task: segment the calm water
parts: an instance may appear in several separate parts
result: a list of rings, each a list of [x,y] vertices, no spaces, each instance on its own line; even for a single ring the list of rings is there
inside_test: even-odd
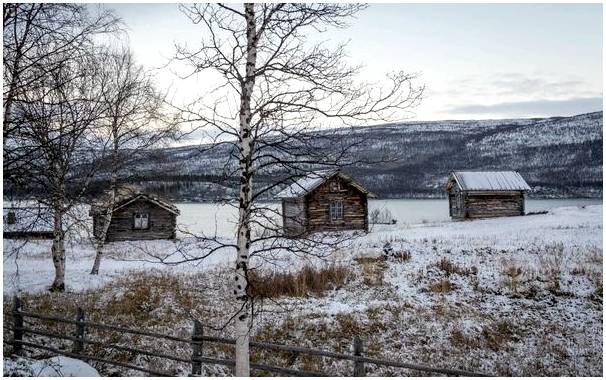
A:
[[[202,232],[212,236],[215,232],[219,235],[227,236],[234,233],[237,220],[237,210],[234,206],[212,203],[180,203],[176,205],[181,211],[178,221],[181,227],[197,233]],[[369,200],[369,210],[377,209],[381,210],[388,209],[399,224],[415,224],[419,223],[445,221],[449,220],[447,199],[391,199],[387,200]],[[526,199],[526,212],[552,209],[557,207],[602,204],[602,199],[556,199],[550,200]],[[279,211],[279,203],[267,203],[267,207]]]

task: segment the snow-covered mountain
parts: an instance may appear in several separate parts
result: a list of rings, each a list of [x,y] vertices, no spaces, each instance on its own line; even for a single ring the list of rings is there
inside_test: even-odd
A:
[[[358,128],[343,138],[365,140],[352,154],[362,161],[371,160],[379,152],[396,159],[388,163],[359,165],[343,169],[356,177],[379,197],[391,198],[402,197],[443,197],[442,187],[450,170],[518,170],[532,187],[535,196],[552,197],[596,197],[602,195],[602,140],[603,116],[602,111],[570,117],[560,117],[527,119],[409,122]],[[181,200],[210,199],[232,193],[234,188],[221,177],[225,167],[234,163],[228,147],[220,147],[207,151],[198,145],[154,150],[134,164],[130,171],[137,174],[135,180],[151,190],[163,193],[172,198]],[[259,182],[270,182],[272,177],[258,178]]]

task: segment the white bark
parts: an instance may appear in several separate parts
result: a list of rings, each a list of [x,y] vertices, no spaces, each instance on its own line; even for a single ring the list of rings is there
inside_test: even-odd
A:
[[[54,198],[53,205],[54,235],[51,250],[52,258],[55,269],[55,278],[49,290],[61,292],[65,290],[65,257],[64,234],[63,228],[64,200],[65,187],[59,178],[55,177],[55,190],[57,193]]]
[[[239,377],[250,377],[249,354],[249,346],[251,315],[251,306],[249,297],[247,293],[248,287],[248,279],[247,275],[251,235],[249,218],[252,196],[252,174],[251,159],[252,155],[251,148],[252,141],[251,130],[251,97],[255,80],[254,73],[256,64],[257,48],[256,50],[257,39],[255,17],[253,4],[247,3],[245,7],[245,13],[247,32],[247,49],[246,74],[241,87],[241,100],[239,117],[240,131],[239,141],[240,149],[240,161],[239,168],[240,180],[239,203],[239,220],[237,232],[237,253],[234,292],[237,301],[241,303],[235,322],[236,326],[236,358],[235,375]]]
[[[113,140],[112,163],[112,170],[110,182],[110,191],[108,203],[102,220],[103,224],[100,235],[98,236],[97,241],[96,254],[92,269],[90,274],[94,275],[98,274],[102,257],[104,253],[104,245],[110,225],[116,198],[117,186],[118,155],[119,147],[118,124],[117,117],[114,117],[112,130]]]

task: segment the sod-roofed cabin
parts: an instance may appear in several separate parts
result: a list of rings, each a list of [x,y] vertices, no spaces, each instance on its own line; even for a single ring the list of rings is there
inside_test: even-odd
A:
[[[450,174],[445,189],[448,194],[450,216],[454,219],[460,219],[483,218],[525,215],[525,193],[531,189],[519,173],[514,171],[455,171]]]
[[[282,212],[284,235],[291,237],[302,236],[309,233],[327,231],[356,230],[368,231],[368,198],[375,196],[349,176],[337,170],[331,171],[317,171],[301,178],[277,194],[282,203]]]
[[[151,194],[135,191],[121,191],[116,196],[109,226],[107,232],[105,242],[165,239],[174,239],[176,235],[176,223],[177,217],[180,213],[177,207],[168,201]],[[90,214],[93,218],[93,235],[98,239],[102,236],[105,215],[108,209],[107,195],[91,206]]]

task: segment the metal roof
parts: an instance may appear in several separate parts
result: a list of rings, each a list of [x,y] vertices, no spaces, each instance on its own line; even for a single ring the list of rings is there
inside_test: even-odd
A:
[[[338,170],[333,169],[331,170],[322,170],[313,172],[299,179],[278,193],[276,197],[281,199],[288,198],[299,198],[311,192],[327,180],[335,175],[338,175],[347,181],[351,185],[370,197],[374,197],[374,195],[367,190],[361,185],[348,176]]]
[[[530,187],[519,173],[515,171],[454,171],[452,176],[461,190],[468,191],[527,191],[532,189]]]

